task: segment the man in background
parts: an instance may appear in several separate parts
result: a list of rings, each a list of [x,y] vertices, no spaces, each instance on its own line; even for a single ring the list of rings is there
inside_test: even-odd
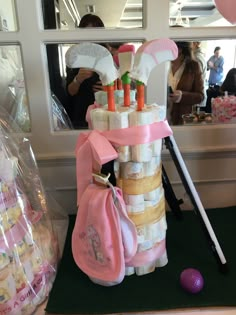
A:
[[[208,79],[209,86],[207,90],[207,98],[205,110],[207,113],[211,113],[211,99],[218,96],[220,87],[222,85],[223,77],[223,70],[224,60],[223,56],[220,55],[221,49],[218,45],[214,50],[214,55],[211,56],[207,62],[207,70],[210,70],[209,81]]]
[[[214,55],[212,55],[209,59],[207,63],[207,70],[210,70],[210,73],[208,83],[209,81],[209,86],[212,85],[220,85],[222,84],[223,76],[223,71],[224,59],[222,55],[221,57],[221,48],[217,46],[214,50]]]

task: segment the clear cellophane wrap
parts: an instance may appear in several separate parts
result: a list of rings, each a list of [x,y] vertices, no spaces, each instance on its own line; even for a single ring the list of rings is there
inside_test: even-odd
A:
[[[11,314],[24,315],[33,314],[34,310],[45,300],[52,286],[55,277],[58,260],[58,243],[57,238],[52,228],[52,223],[49,217],[47,204],[43,187],[41,183],[35,158],[29,140],[23,136],[7,115],[1,112],[0,125],[0,314],[13,315]]]
[[[159,139],[154,142],[129,146],[124,146],[116,147],[118,154],[118,158],[114,164],[114,170],[116,178],[116,185],[122,189],[124,198],[127,208],[128,215],[135,224],[137,229],[138,241],[138,246],[137,253],[144,252],[163,245],[165,242],[167,225],[166,223],[164,191],[162,184],[161,156],[162,144],[162,139]],[[115,129],[126,128],[159,122],[165,120],[166,111],[166,107],[154,104],[148,105],[141,111],[137,111],[135,104],[129,107],[117,106],[115,112],[109,112],[105,107],[94,109],[90,112],[92,125],[92,129],[103,131]],[[167,264],[168,260],[165,249],[162,255],[157,259],[140,266],[126,266],[126,275],[130,275],[135,273],[138,275],[143,275],[154,271],[156,267],[161,267]]]

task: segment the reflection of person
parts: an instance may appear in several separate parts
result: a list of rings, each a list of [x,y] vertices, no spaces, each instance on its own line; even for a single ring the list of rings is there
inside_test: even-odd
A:
[[[102,85],[100,80],[98,74],[90,70],[82,68],[80,69],[76,68],[72,69],[67,67],[66,69],[67,73],[66,84],[67,90],[69,97],[69,105],[68,114],[75,129],[84,128],[88,126],[85,119],[88,106],[94,103],[94,93],[102,89]],[[98,16],[91,14],[85,14],[82,18],[78,27],[80,28],[95,27],[104,27],[102,20]]]
[[[223,77],[223,70],[224,60],[223,56],[220,55],[221,49],[220,47],[215,47],[214,51],[214,55],[211,56],[207,62],[207,70],[210,70],[209,81],[208,79],[209,85],[221,85]]]
[[[228,92],[229,95],[236,95],[236,68],[233,68],[229,70],[220,88],[221,93]]]
[[[204,97],[204,92],[202,75],[199,63],[192,58],[192,53],[191,44],[188,42],[176,42],[178,49],[178,56],[175,60],[171,61],[171,67],[169,72],[168,83],[171,88],[173,93],[170,93],[168,99],[170,107],[170,123],[175,125],[179,125],[183,123],[182,116],[184,114],[191,113],[193,105],[198,104],[202,102]]]
[[[204,82],[206,78],[207,65],[205,60],[205,56],[201,48],[201,42],[193,42],[192,45],[193,52],[194,56],[194,58],[198,61],[201,68],[202,73]]]
[[[207,72],[207,64],[205,59],[205,55],[202,50],[201,47],[201,42],[193,42],[192,45],[193,53],[195,60],[197,60],[199,63],[201,69],[203,82],[204,86],[204,99],[202,103],[200,104],[199,105],[203,107],[205,106],[206,100],[206,92],[207,86],[206,88],[207,82],[206,76]]]
[[[228,95],[236,95],[236,68],[233,68],[229,70],[221,86],[217,85],[209,87],[209,88],[207,91],[208,99],[207,97],[207,102],[205,110],[206,112],[210,113],[212,112],[211,103],[212,99],[217,97],[219,96],[223,96],[227,91]]]

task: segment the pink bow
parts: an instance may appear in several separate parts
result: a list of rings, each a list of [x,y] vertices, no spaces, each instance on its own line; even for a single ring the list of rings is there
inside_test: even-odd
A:
[[[84,132],[80,134],[77,142],[76,149],[76,163],[77,185],[77,200],[78,204],[83,193],[87,187],[92,181],[92,172],[99,172],[101,166],[109,161],[116,159],[118,155],[116,151],[108,140],[99,132],[95,130],[89,132]]]

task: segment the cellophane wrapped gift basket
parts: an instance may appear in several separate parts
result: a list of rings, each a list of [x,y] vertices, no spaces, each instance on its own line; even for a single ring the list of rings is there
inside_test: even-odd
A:
[[[90,43],[86,43],[73,46],[67,51],[66,58],[68,67],[83,67],[92,69],[98,73],[105,90],[96,95],[96,102],[88,108],[87,117],[89,126],[92,130],[79,136],[76,149],[77,167],[78,215],[72,237],[72,253],[77,264],[94,282],[104,285],[112,285],[120,283],[125,275],[137,274],[144,275],[154,271],[156,267],[163,267],[168,261],[165,242],[167,229],[165,211],[165,201],[162,183],[161,155],[162,145],[162,138],[169,136],[172,132],[166,120],[166,107],[158,104],[145,105],[145,85],[152,69],[160,63],[175,59],[177,55],[177,48],[174,42],[168,39],[161,39],[147,42],[140,46],[136,53],[130,44],[121,46],[119,50],[119,70],[115,68],[112,57],[104,47]],[[95,184],[104,163],[114,160],[114,166],[113,170],[116,178],[117,194],[113,186],[114,207],[105,212],[100,205],[99,215],[89,196],[93,196],[95,201],[101,189]],[[112,241],[112,236],[117,233],[116,241],[121,235],[123,250]],[[91,226],[96,237],[96,246],[91,248]],[[110,220],[111,213],[120,215],[116,225]],[[116,80],[122,81],[122,91],[114,90]],[[112,224],[113,235],[107,234],[103,222],[107,222],[107,229]],[[136,90],[131,92],[130,87],[131,80],[135,80]],[[83,217],[81,211],[86,207],[87,211]],[[78,241],[83,246],[83,250],[79,250]],[[118,266],[117,261],[123,262]],[[83,223],[79,223],[79,216]],[[94,270],[101,271],[94,274]],[[109,270],[109,277],[105,277]],[[135,225],[135,236],[133,231]],[[119,258],[123,255],[124,259]]]
[[[6,112],[0,110],[0,314],[15,315],[24,315],[33,314],[34,310],[46,299],[52,286],[55,276],[58,260],[58,245],[57,238],[53,230],[50,218],[48,212],[48,208],[43,187],[40,178],[36,162],[29,140],[25,138]]]

